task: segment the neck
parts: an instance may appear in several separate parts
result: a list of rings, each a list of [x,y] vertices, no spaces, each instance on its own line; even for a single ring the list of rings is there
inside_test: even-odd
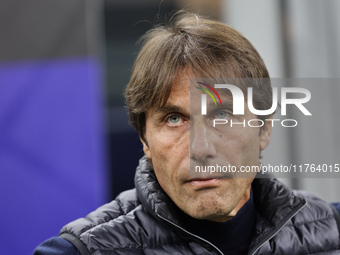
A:
[[[236,216],[236,215],[245,204],[249,201],[250,197],[251,189],[251,184],[246,190],[246,191],[241,199],[237,205],[231,212],[224,216],[218,217],[219,218],[207,219],[214,222],[224,222],[229,220]]]

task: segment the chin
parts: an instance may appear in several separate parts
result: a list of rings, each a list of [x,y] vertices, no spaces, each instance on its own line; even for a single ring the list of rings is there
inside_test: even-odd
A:
[[[196,219],[205,220],[220,221],[215,219],[225,219],[221,221],[225,221],[229,219],[231,217],[227,216],[233,211],[228,208],[225,208],[225,206],[221,206],[219,207],[216,203],[213,205],[208,205],[210,204],[205,205],[199,204],[201,205],[193,206],[189,209],[191,210],[185,211],[185,212],[192,217]]]
[[[192,217],[196,219],[203,220],[208,220],[218,222],[222,222],[226,221],[232,217],[229,216],[229,212],[208,212],[204,213],[201,213],[193,215],[189,215]]]

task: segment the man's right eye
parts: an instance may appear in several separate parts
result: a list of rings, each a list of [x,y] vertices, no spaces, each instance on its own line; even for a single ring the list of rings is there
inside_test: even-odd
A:
[[[184,121],[182,117],[178,115],[174,114],[167,117],[167,124],[172,127],[176,127],[182,125]]]

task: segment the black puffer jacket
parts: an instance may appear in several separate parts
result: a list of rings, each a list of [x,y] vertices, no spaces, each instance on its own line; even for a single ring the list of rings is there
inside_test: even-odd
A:
[[[70,241],[84,254],[153,254],[222,254],[214,245],[184,229],[177,208],[160,187],[152,170],[147,163],[146,159],[142,158],[136,172],[135,182],[136,188],[122,193],[112,202],[103,206],[91,213],[85,218],[79,219],[65,226],[60,232],[60,236]],[[254,203],[257,211],[256,228],[256,233],[250,246],[249,254],[287,254],[291,255],[308,254],[340,254],[340,239],[337,226],[332,210],[328,204],[320,199],[306,194],[296,194],[274,178],[260,178],[254,180],[253,185]]]

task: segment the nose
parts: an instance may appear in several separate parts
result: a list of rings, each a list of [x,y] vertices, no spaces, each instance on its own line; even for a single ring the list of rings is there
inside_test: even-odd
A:
[[[210,135],[211,130],[201,123],[195,123],[197,124],[192,124],[190,134],[190,157],[192,160],[204,163],[209,159],[211,159],[215,157],[216,156],[216,152],[214,144],[211,138],[211,133]]]

